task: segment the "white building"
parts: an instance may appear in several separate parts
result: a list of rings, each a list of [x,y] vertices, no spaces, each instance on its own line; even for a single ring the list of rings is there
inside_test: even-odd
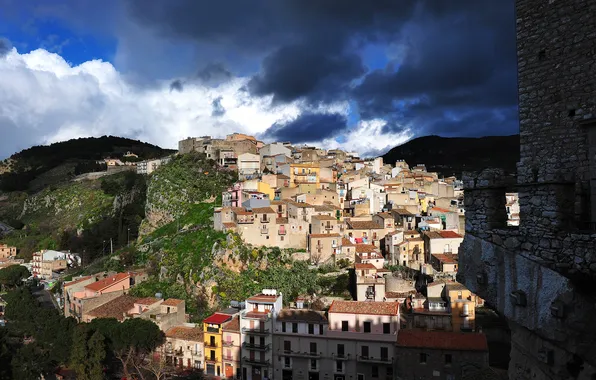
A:
[[[150,174],[156,170],[162,165],[166,164],[171,161],[171,157],[166,157],[162,158],[155,159],[142,161],[137,163],[137,174],[141,174],[146,175]]]
[[[239,155],[238,156],[238,173],[240,178],[243,179],[249,177],[258,175],[260,172],[260,156],[256,154],[248,153],[244,153]]]

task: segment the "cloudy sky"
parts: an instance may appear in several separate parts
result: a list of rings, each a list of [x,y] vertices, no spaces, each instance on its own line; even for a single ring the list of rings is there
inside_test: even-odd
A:
[[[206,135],[219,136],[234,132],[252,133],[266,141],[281,140],[355,150],[368,155],[378,154],[408,139],[422,135],[465,136],[517,134],[515,33],[514,0],[373,0],[101,0],[0,0],[0,159],[34,144],[44,144],[83,136],[120,135],[174,148],[182,137]]]

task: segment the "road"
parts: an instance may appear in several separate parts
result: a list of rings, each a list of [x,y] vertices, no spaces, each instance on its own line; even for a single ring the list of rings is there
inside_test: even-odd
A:
[[[54,298],[50,292],[50,291],[43,289],[33,292],[33,294],[37,299],[40,303],[42,307],[53,308],[59,309],[58,308],[58,306]]]

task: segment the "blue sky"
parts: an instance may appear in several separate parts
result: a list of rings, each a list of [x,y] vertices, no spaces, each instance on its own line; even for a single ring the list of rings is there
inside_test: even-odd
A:
[[[377,153],[405,140],[421,135],[471,136],[517,133],[515,43],[513,1],[464,0],[447,8],[429,1],[410,6],[410,2],[383,0],[369,3],[353,0],[326,3],[313,0],[276,2],[269,0],[222,0],[217,2],[186,0],[161,1],[153,0],[109,0],[100,3],[89,0],[22,1],[6,0],[0,18],[0,37],[17,49],[3,58],[8,69],[17,70],[7,62],[8,55],[21,59],[21,68],[11,74],[14,82],[0,85],[9,100],[12,91],[26,91],[18,86],[15,79],[36,77],[37,81],[27,81],[35,110],[27,110],[23,104],[22,113],[36,114],[35,122],[0,106],[0,129],[20,128],[23,137],[0,145],[0,157],[32,144],[85,135],[96,135],[113,131],[105,120],[135,120],[114,130],[127,136],[153,139],[168,134],[161,143],[173,147],[176,138],[183,134],[208,133],[216,136],[233,129],[255,134],[264,139],[295,139],[305,142]],[[54,93],[62,93],[76,104],[100,104],[102,109],[85,114],[47,107],[38,86],[47,86],[47,71],[56,74]],[[180,84],[175,95],[165,95],[173,82]],[[28,57],[26,53],[42,48],[42,54]],[[105,65],[88,66],[91,60],[102,60]],[[207,106],[217,103],[220,108],[216,114]],[[69,96],[75,80],[81,87]]]

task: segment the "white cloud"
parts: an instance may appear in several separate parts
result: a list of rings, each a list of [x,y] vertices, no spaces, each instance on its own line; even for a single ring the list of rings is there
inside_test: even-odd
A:
[[[273,108],[269,107],[270,99],[250,97],[248,93],[242,90],[249,78],[236,78],[216,88],[209,88],[196,83],[186,83],[182,92],[170,90],[170,80],[151,88],[138,87],[127,82],[125,76],[118,72],[111,63],[95,60],[73,67],[59,55],[40,49],[21,55],[14,49],[0,61],[0,157],[5,157],[16,151],[37,144],[45,144],[85,136],[115,135],[136,138],[166,147],[175,148],[178,140],[190,136],[208,135],[219,136],[234,132],[257,134],[264,131],[276,121],[294,119],[307,109],[305,105],[298,102]],[[395,145],[402,136],[381,137],[382,122],[377,121],[361,122],[360,128],[349,133],[345,145],[328,140],[322,143],[328,146],[342,146],[346,148],[364,152]],[[227,110],[222,117],[212,117],[212,101],[222,96],[221,105]],[[347,105],[339,103],[325,108],[308,110],[316,112],[347,112]]]

